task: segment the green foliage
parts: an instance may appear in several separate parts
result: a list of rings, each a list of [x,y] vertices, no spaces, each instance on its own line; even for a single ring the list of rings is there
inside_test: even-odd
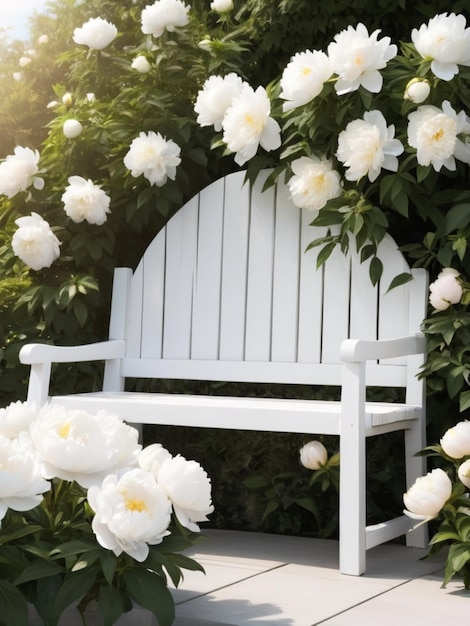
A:
[[[164,538],[162,543],[149,546],[150,554],[141,564],[124,553],[118,557],[98,544],[91,527],[92,513],[86,501],[86,491],[77,484],[54,479],[51,488],[39,506],[22,514],[10,509],[3,520],[0,532],[0,607],[1,623],[18,626],[27,626],[29,622],[27,604],[32,604],[45,623],[55,626],[64,610],[75,602],[82,616],[89,602],[96,600],[105,624],[113,624],[121,614],[130,610],[134,601],[151,611],[162,625],[169,626],[174,622],[174,602],[167,585],[167,575],[177,586],[182,578],[182,569],[203,571],[202,567],[192,559],[176,553],[192,545],[196,538],[174,520],[170,528],[172,535]]]

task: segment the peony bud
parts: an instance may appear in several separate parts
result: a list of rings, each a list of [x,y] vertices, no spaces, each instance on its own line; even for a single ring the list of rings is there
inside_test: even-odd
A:
[[[76,138],[81,134],[83,129],[82,124],[78,120],[74,119],[69,119],[64,122],[63,127],[63,132],[66,137],[70,139]]]
[[[446,431],[440,441],[441,446],[446,455],[454,459],[460,459],[470,454],[470,421],[462,421],[457,424]]]
[[[215,11],[219,13],[222,13],[227,12],[233,9],[233,1],[231,0],[213,0],[210,5],[210,8]]]
[[[300,450],[300,462],[306,469],[316,470],[320,469],[320,466],[325,465],[328,459],[328,454],[326,449],[321,442],[315,440],[307,443]]]
[[[404,98],[413,102],[414,103],[419,104],[425,101],[429,95],[430,91],[430,84],[428,80],[424,79],[416,78],[412,78],[408,83],[405,89]]]
[[[131,65],[132,68],[143,74],[147,73],[151,70],[151,66],[149,62],[145,56],[143,55],[138,55],[133,61]]]
[[[458,469],[458,474],[459,478],[464,485],[468,488],[470,488],[470,459],[460,465]]]
[[[211,52],[212,48],[212,43],[210,37],[206,37],[198,43],[198,47],[203,50],[207,52]]]
[[[72,96],[68,91],[67,94],[66,92],[62,98],[62,100],[63,104],[67,107],[70,107],[72,104],[73,100]]]

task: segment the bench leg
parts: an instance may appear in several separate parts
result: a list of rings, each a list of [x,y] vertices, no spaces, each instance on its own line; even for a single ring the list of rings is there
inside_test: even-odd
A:
[[[340,486],[339,509],[340,573],[357,576],[365,573],[366,553],[366,455],[364,417],[364,369],[360,363],[346,363],[344,369],[341,424],[340,429]]]

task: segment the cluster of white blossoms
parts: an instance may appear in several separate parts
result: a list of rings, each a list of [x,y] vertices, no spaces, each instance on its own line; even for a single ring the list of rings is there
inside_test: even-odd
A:
[[[433,470],[426,475],[417,479],[410,489],[405,493],[403,497],[406,508],[405,513],[410,517],[423,523],[437,517],[452,493],[452,481],[444,470],[439,468]],[[458,462],[457,474],[459,479],[466,487],[470,489],[470,421],[462,421],[447,430],[439,442],[444,454]]]
[[[46,405],[38,411],[31,404],[16,402],[0,410],[0,522],[9,508],[16,511],[30,510],[40,504],[44,493],[51,489],[50,480],[75,481],[87,491],[87,500],[94,513],[92,528],[99,544],[119,556],[123,551],[141,563],[148,557],[149,545],[159,544],[169,533],[172,511],[183,526],[193,531],[199,531],[198,522],[207,520],[207,515],[213,511],[210,480],[201,466],[180,456],[174,457],[159,444],[152,444],[143,450],[138,442],[138,431],[114,415],[104,412],[92,415],[80,410],[66,410],[63,406]]]
[[[438,275],[435,281],[429,285],[429,289],[430,293],[429,300],[434,309],[441,311],[448,309],[452,304],[456,304],[460,302],[463,294],[463,289],[461,281],[459,279],[460,273],[456,270],[452,268],[444,268]]]
[[[142,175],[153,185],[162,186],[168,179],[175,180],[177,166],[181,163],[179,146],[174,142],[165,138],[159,133],[151,131],[135,137],[124,159],[124,163],[134,177]],[[29,216],[20,218],[15,222],[19,227],[12,239],[13,252],[29,267],[37,271],[50,266],[60,255],[60,243],[47,222],[36,212]],[[77,223],[85,221],[91,224],[101,225],[105,222],[110,211],[110,198],[100,186],[79,176],[70,176],[62,197],[66,215]],[[17,145],[13,154],[7,156],[0,165],[0,193],[10,198],[32,186],[36,189],[43,190],[44,180],[36,175],[39,171],[39,151]],[[142,22],[155,37],[165,29],[171,31],[188,23],[188,8],[179,0],[158,0],[142,11]],[[92,18],[74,30],[73,38],[75,43],[97,50],[105,49],[118,35],[116,26],[101,18]],[[63,123],[63,134],[69,139],[76,139],[83,133],[83,126],[79,120],[71,117]],[[150,71],[151,65],[143,54],[135,58],[131,66],[142,74]],[[68,92],[62,99],[65,106],[70,107],[72,103],[72,95]],[[87,94],[87,101],[93,102],[94,94]]]
[[[362,23],[355,28],[350,26],[335,37],[328,47],[327,54],[317,50],[301,52],[294,55],[282,73],[280,84],[280,98],[284,100],[283,111],[288,112],[306,105],[320,95],[327,83],[334,83],[334,89],[339,97],[362,88],[372,93],[379,93],[383,87],[383,78],[380,72],[397,53],[397,47],[386,37],[379,39],[378,29],[370,35]],[[409,114],[405,124],[408,145],[416,150],[416,159],[419,165],[432,166],[437,173],[444,167],[451,171],[456,170],[456,159],[468,164],[470,160],[470,119],[464,111],[456,112],[448,101],[443,101],[441,108],[424,104]],[[377,110],[368,110],[362,118],[350,121],[339,135],[335,157],[345,168],[345,180],[356,182],[366,177],[373,183],[384,169],[395,173],[399,166],[398,158],[405,150],[403,142],[395,138],[396,129],[393,124],[388,125],[383,113]],[[449,80],[458,72],[458,65],[470,65],[470,31],[463,16],[443,13],[413,32],[413,42],[424,59],[432,59],[431,69],[438,78]],[[327,155],[317,153],[316,166],[307,168],[305,160],[292,162],[294,176],[290,184],[293,203],[303,208],[319,210],[329,199],[339,196],[341,191],[329,168],[331,161]],[[431,85],[426,79],[413,78],[406,87],[404,98],[418,104],[423,103],[431,92]],[[314,172],[319,168],[318,163],[328,164],[329,178]],[[310,147],[315,152],[315,144]],[[299,172],[301,162],[303,171]]]
[[[270,116],[271,110],[271,104],[265,89],[261,85],[255,90],[233,72],[225,76],[212,76],[207,79],[198,94],[194,108],[198,115],[197,120],[201,126],[213,126],[216,131],[223,130],[223,140],[231,152],[235,153],[235,162],[241,166],[255,155],[260,145],[267,151],[276,150],[281,144],[280,125]]]

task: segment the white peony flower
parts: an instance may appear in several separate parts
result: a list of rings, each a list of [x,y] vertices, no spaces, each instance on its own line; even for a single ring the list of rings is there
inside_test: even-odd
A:
[[[404,513],[413,519],[418,520],[424,523],[436,517],[439,513],[450,497],[452,492],[452,483],[446,472],[439,468],[431,471],[425,476],[418,478],[410,489],[403,496],[405,507]]]
[[[452,268],[444,268],[439,274],[436,280],[429,285],[430,294],[429,299],[430,304],[437,310],[446,310],[451,304],[455,304],[460,302],[463,293],[463,289],[459,279],[458,281],[459,272]]]
[[[256,154],[259,144],[267,151],[275,150],[281,145],[280,126],[270,115],[270,102],[265,89],[260,86],[254,91],[251,86],[245,83],[239,95],[234,98],[223,119],[223,139],[229,149],[235,153],[235,161],[238,165],[242,165]]]
[[[327,55],[323,52],[315,50],[316,51],[307,51],[298,53],[294,55],[284,70],[280,80],[281,90],[280,97],[288,101],[283,106],[283,111],[288,111],[309,102],[321,93],[325,82],[333,75],[333,66],[331,61]]]
[[[42,188],[43,180],[34,176],[38,172],[39,152],[26,147],[17,146],[14,150],[14,154],[8,155],[4,161],[0,164],[0,194],[5,194],[9,199],[18,193],[25,190],[32,184],[37,188]]]
[[[21,72],[14,72],[12,75],[14,80],[18,82],[23,79],[23,73]]]
[[[15,222],[19,227],[13,235],[12,242],[12,247],[15,254],[27,265],[32,269],[37,271],[43,268],[48,267],[60,256],[60,242],[50,228],[49,224],[38,214],[33,212],[30,216],[18,218]]]
[[[26,433],[22,433],[17,439],[10,439],[0,435],[0,520],[2,520],[9,508],[18,511],[25,511],[35,508],[42,500],[42,494],[50,489],[50,483],[42,476],[42,468],[37,458],[29,438]]]
[[[152,5],[147,5],[143,10],[141,16],[142,32],[145,34],[150,34],[156,37],[161,36],[165,30],[170,31],[174,31],[179,27],[184,27],[189,23],[189,19],[188,15],[189,9],[181,0],[158,0]]]
[[[326,464],[328,459],[328,454],[324,445],[320,441],[314,440],[304,445],[300,450],[300,463],[306,468],[312,470],[318,470],[321,466]]]
[[[79,223],[85,220],[92,224],[102,225],[106,220],[106,215],[109,211],[110,199],[102,189],[91,181],[78,176],[73,176],[68,179],[69,184],[66,188],[61,198],[64,205],[65,212],[74,222]]]
[[[139,454],[138,465],[144,470],[153,474],[155,478],[157,478],[159,469],[164,461],[172,458],[172,454],[159,443],[155,443],[145,447]]]
[[[39,36],[37,42],[41,45],[49,43],[49,38],[47,34],[42,34],[44,35]]]
[[[145,56],[141,54],[134,59],[131,65],[132,69],[134,69],[140,73],[144,74],[149,72],[151,70],[151,66],[149,62]]]
[[[340,195],[341,191],[341,179],[339,173],[333,170],[331,161],[324,158],[320,159],[313,156],[311,157],[302,157],[293,161],[291,165],[294,176],[288,181],[288,185],[292,200],[296,206],[312,211],[317,211],[323,207],[327,201]]]
[[[69,410],[57,405],[47,405],[41,409],[38,419],[32,423],[30,430],[31,438],[38,455],[45,465],[45,477],[50,478],[56,477],[70,481],[76,481],[85,488],[98,484],[110,473],[129,468],[135,465],[141,447],[138,443],[138,431],[124,423],[118,416],[101,411],[95,416],[81,410]]]
[[[379,30],[374,31],[369,37],[368,29],[360,22],[355,29],[351,26],[336,35],[333,42],[328,45],[328,55],[332,62],[334,71],[338,76],[335,86],[336,91],[340,95],[357,90],[361,85],[367,90],[373,93],[377,93],[381,91],[383,80],[379,70],[385,68],[388,61],[397,55],[397,46],[390,43],[390,37],[384,37],[378,41]]]
[[[345,174],[346,180],[357,181],[367,174],[370,182],[374,182],[379,175],[382,168],[392,171],[398,171],[398,157],[404,150],[402,143],[394,137],[395,129],[393,125],[388,126],[383,114],[379,111],[370,111],[365,113],[362,120],[358,119],[349,123],[345,130],[341,132],[338,138],[338,149],[336,155],[338,159],[347,169]]]
[[[79,176],[73,176],[68,178],[69,185],[66,187],[61,199],[64,204],[65,214],[78,224],[84,220],[91,224],[101,225],[106,221],[109,211],[110,198],[98,185],[94,184],[91,180],[87,180]]]
[[[31,58],[26,56],[22,56],[19,60],[19,63],[20,67],[24,67],[31,63],[32,59]]]
[[[18,438],[22,432],[29,432],[30,425],[37,417],[37,411],[34,404],[18,401],[17,402],[11,403],[6,408],[0,408],[0,436],[6,437],[10,439]]]
[[[415,148],[417,152],[416,156],[419,164],[425,166],[431,165],[438,173],[443,166],[454,172],[456,168],[455,158],[470,164],[470,148],[468,144],[460,139],[459,135],[470,135],[470,121],[463,110],[458,115],[448,101],[444,101],[441,109],[431,105],[423,105],[408,115],[408,142],[411,147]]]
[[[200,126],[209,126],[213,125],[216,131],[222,130],[222,122],[226,112],[231,105],[234,98],[240,94],[245,83],[236,73],[230,73],[224,77],[216,75],[210,77],[206,80],[198,94],[194,108],[195,112],[198,114],[197,121]]]
[[[99,17],[97,18],[91,18],[79,28],[76,28],[73,33],[73,39],[75,43],[88,46],[90,49],[101,50],[107,47],[116,37],[118,32],[115,25],[104,19]]]
[[[227,12],[232,10],[234,5],[233,4],[233,0],[213,0],[210,5],[211,10],[221,13]]]
[[[417,78],[413,78],[407,83],[403,98],[409,100],[416,104],[420,104],[426,100],[430,94],[431,88],[429,81],[425,79]]]
[[[432,59],[431,70],[441,80],[450,81],[458,72],[458,65],[470,66],[470,28],[466,28],[466,21],[465,16],[445,13],[434,16],[427,24],[421,25],[420,29],[412,29],[411,38],[419,54],[426,60]]]
[[[465,420],[448,429],[441,439],[440,444],[446,455],[454,459],[460,459],[466,456],[470,455],[470,421]]]
[[[173,505],[174,512],[180,523],[188,529],[196,532],[200,530],[196,522],[207,520],[207,515],[213,512],[214,508],[211,502],[211,484],[206,472],[196,461],[189,461],[178,455],[163,462],[158,472],[157,480],[159,484],[167,494]]]
[[[76,138],[81,134],[83,129],[82,125],[78,120],[74,119],[69,119],[64,122],[63,127],[63,132],[65,136],[70,139]]]
[[[123,551],[139,562],[145,561],[149,552],[148,544],[153,545],[161,543],[164,537],[169,534],[168,527],[171,520],[171,503],[163,489],[159,486],[152,475],[138,467],[127,472],[119,479],[114,475],[107,476],[101,486],[92,486],[87,493],[88,502],[95,513],[92,523],[92,528],[100,545],[112,551],[118,557]]]
[[[133,140],[127,153],[124,158],[124,165],[130,170],[133,177],[137,177],[143,175],[149,181],[151,185],[163,186],[169,177],[173,181],[176,176],[176,168],[181,163],[180,152],[180,148],[176,143],[171,140],[167,140],[161,134],[151,131],[147,133],[141,132],[138,137]]]

